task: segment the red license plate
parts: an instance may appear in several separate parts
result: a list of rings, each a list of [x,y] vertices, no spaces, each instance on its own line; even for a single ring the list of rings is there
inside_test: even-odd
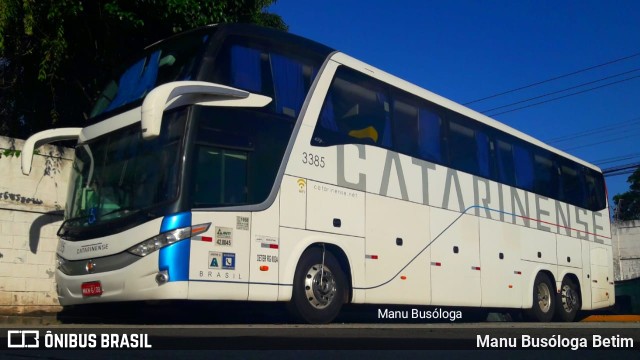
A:
[[[100,296],[103,292],[103,290],[99,281],[95,281],[93,282],[88,282],[84,283],[81,285],[82,295],[85,297],[96,296]]]

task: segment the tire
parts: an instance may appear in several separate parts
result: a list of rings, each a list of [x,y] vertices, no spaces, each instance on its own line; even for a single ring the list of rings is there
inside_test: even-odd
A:
[[[547,274],[541,272],[537,274],[535,279],[532,293],[533,297],[533,304],[532,308],[525,311],[526,317],[530,320],[541,322],[549,322],[553,319],[555,311],[557,297],[556,294],[555,287]]]
[[[581,308],[581,298],[579,288],[572,279],[565,277],[562,282],[560,292],[557,296],[556,317],[555,317],[557,321],[571,322],[575,320],[577,314]]]
[[[296,268],[293,284],[292,297],[289,307],[290,312],[298,320],[313,324],[325,324],[331,322],[339,313],[346,299],[347,287],[345,274],[334,255],[330,251],[325,251],[323,268],[323,250],[319,248],[311,248],[304,252]]]

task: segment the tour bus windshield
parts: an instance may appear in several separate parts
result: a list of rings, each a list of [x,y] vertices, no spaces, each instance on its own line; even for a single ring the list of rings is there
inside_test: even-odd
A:
[[[273,101],[261,108],[201,106],[181,107],[165,112],[159,138],[148,140],[142,138],[140,122],[111,132],[77,145],[65,221],[60,235],[75,239],[108,234],[111,222],[117,220],[123,229],[172,211],[188,211],[193,208],[204,208],[251,205],[265,201],[270,194],[295,124],[312,83],[330,49],[305,43],[298,45],[296,38],[288,36],[284,39],[257,34],[241,34],[208,28],[162,42],[154,46],[107,85],[90,115],[104,121],[138,103],[149,91],[163,83],[184,80],[204,81],[230,86],[270,97]]]
[[[182,141],[185,130],[185,115],[165,122],[160,137],[143,142],[139,123],[107,134],[92,141],[79,144],[76,148],[76,159],[73,166],[66,211],[66,227],[85,227],[124,217],[173,199],[178,195],[178,174]]]
[[[193,72],[200,54],[211,35],[198,32],[161,42],[150,48],[145,54],[138,58],[111,80],[107,84],[97,101],[90,115],[91,118],[107,113],[144,98],[153,88],[168,82],[182,80],[192,80]]]

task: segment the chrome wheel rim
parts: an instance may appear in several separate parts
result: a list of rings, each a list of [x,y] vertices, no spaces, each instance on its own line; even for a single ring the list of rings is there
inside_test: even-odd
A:
[[[337,289],[335,278],[329,268],[321,264],[317,264],[310,267],[305,276],[305,294],[308,301],[314,308],[321,309],[325,308],[331,304],[336,293]]]
[[[574,311],[577,307],[578,299],[576,291],[568,285],[564,285],[562,288],[561,293],[562,302],[564,310],[568,313]]]
[[[540,310],[545,313],[549,312],[551,305],[551,292],[548,286],[544,283],[540,283],[537,287],[537,297],[538,305]]]

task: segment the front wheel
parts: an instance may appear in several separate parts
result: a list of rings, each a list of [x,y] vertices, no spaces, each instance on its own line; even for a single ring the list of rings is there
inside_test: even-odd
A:
[[[572,279],[565,277],[562,282],[560,292],[558,295],[556,310],[556,316],[557,320],[568,322],[574,321],[578,312],[581,308],[581,300],[580,293],[578,288]]]
[[[531,309],[525,311],[525,314],[528,319],[540,322],[548,322],[552,320],[554,315],[556,304],[555,287],[547,274],[541,272],[537,274],[534,282],[533,291],[533,305]]]
[[[331,252],[318,248],[312,248],[304,252],[297,266],[294,277],[292,299],[288,308],[297,319],[314,324],[329,323],[337,316],[346,298],[346,277],[336,258]]]

